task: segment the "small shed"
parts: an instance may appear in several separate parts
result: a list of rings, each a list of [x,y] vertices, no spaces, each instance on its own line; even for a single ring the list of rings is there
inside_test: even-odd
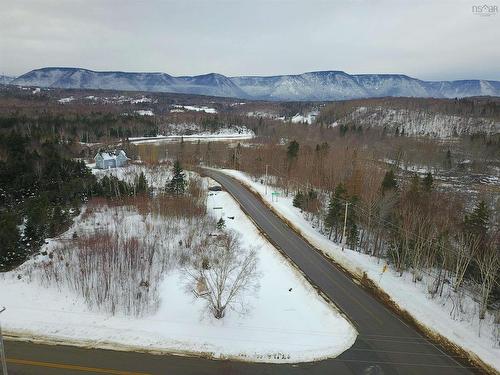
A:
[[[116,150],[112,151],[99,151],[94,158],[96,164],[96,168],[101,169],[107,169],[126,166],[128,162],[129,158],[128,158],[123,150]]]

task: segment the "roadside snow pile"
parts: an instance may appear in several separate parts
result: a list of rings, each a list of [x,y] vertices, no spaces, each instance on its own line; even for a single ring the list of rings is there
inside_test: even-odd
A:
[[[0,302],[8,308],[1,316],[6,335],[48,341],[64,341],[75,345],[160,352],[200,353],[217,358],[233,358],[266,362],[301,362],[336,356],[350,347],[356,339],[356,331],[337,309],[324,301],[306,281],[259,232],[227,192],[213,192],[207,198],[207,209],[187,218],[183,210],[179,210],[175,199],[165,197],[165,201],[138,197],[120,204],[92,200],[69,230],[43,247],[41,253],[13,271],[0,274]],[[219,321],[208,313],[206,300],[195,295],[184,266],[215,230],[215,222],[221,218],[225,219],[224,231],[233,231],[240,242],[240,250],[253,248],[257,256],[257,281],[260,287],[245,294]],[[206,179],[202,186],[213,185],[214,181]]]
[[[173,109],[170,110],[170,112],[177,112],[186,110],[189,111],[203,112],[211,114],[216,114],[217,110],[214,108],[209,107],[205,106],[200,106],[180,105],[173,105]]]
[[[383,272],[385,264],[378,258],[347,249],[343,252],[341,247],[331,241],[324,235],[314,228],[299,209],[293,206],[293,197],[280,197],[273,202],[271,195],[265,195],[265,186],[260,183],[260,179],[254,179],[242,172],[233,170],[221,170],[225,173],[239,180],[261,196],[264,201],[277,213],[288,220],[312,245],[330,256],[341,265],[356,275],[361,276],[365,273],[367,277],[387,293],[398,306],[406,311],[422,324],[445,337],[458,346],[474,354],[493,367],[500,371],[500,350],[498,342],[498,325],[493,314],[489,313],[483,321],[479,321],[477,312],[479,308],[478,304],[467,296],[463,296],[461,300],[455,297],[450,285],[446,285],[442,298],[437,296],[433,299],[429,297],[428,288],[432,281],[425,278],[419,283],[413,283],[411,273],[406,273],[401,277],[389,267],[388,272]]]
[[[66,104],[72,102],[74,99],[74,97],[70,96],[72,97],[62,98],[57,101],[62,104]]]

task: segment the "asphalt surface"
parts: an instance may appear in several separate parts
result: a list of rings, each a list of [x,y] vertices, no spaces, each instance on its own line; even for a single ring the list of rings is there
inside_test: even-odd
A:
[[[427,339],[401,319],[303,240],[257,198],[237,181],[219,172],[206,170],[206,174],[219,182],[239,202],[241,206],[273,243],[287,255],[328,298],[332,300],[349,318],[360,334],[353,346],[337,358],[311,363],[291,365],[256,364],[232,361],[224,361],[169,355],[162,355],[94,349],[85,349],[68,346],[55,346],[13,341],[5,341],[10,374],[55,374],[221,374],[356,374],[363,375],[416,374],[420,375],[443,374],[462,374],[481,373],[480,369],[468,366],[464,360],[453,355],[437,343]]]

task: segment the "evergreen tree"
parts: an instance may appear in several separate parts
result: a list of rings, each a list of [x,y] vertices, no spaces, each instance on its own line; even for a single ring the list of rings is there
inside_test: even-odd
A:
[[[449,169],[453,168],[452,167],[451,151],[447,150],[444,163],[445,164],[445,168]]]
[[[49,203],[46,195],[44,195],[39,197],[31,199],[27,204],[26,221],[25,231],[24,232],[27,243],[29,243],[30,247],[34,248],[41,244],[45,237],[47,237],[48,231],[48,205]]]
[[[424,191],[426,192],[430,192],[432,190],[433,184],[433,178],[431,172],[428,172],[422,182]]]
[[[355,195],[349,199],[348,216],[347,215],[346,229],[346,233],[347,239],[346,237],[347,246],[354,250],[355,250],[358,244],[359,236],[359,232],[357,223],[358,219],[356,213],[352,206],[357,205],[358,199]]]
[[[303,193],[299,190],[295,195],[293,201],[293,206],[297,207],[298,208],[303,209],[305,201],[305,198]]]
[[[295,140],[294,140],[290,142],[287,149],[287,155],[289,159],[293,159],[297,158],[299,150],[299,143]]]
[[[53,209],[51,218],[49,226],[49,237],[53,237],[63,231],[68,223],[69,219],[67,213],[63,211],[60,205],[56,205]]]
[[[464,222],[464,226],[466,231],[480,237],[482,242],[486,238],[489,226],[489,211],[484,200],[481,200],[476,206],[470,215],[465,215]]]
[[[307,195],[307,200],[312,200],[310,201],[317,199],[318,195],[316,191],[312,189],[310,189]]]
[[[216,225],[216,226],[218,230],[222,230],[226,227],[224,219],[221,217],[218,221]]]
[[[180,160],[176,160],[173,167],[173,176],[171,180],[167,185],[167,192],[173,195],[178,196],[184,194],[186,186],[185,176],[182,168],[179,161]]]
[[[135,180],[135,190],[136,194],[138,194],[147,193],[148,189],[148,186],[146,178],[142,170],[140,174]]]
[[[339,128],[340,136],[344,137],[348,130],[348,125],[344,124],[341,124]]]
[[[20,234],[17,225],[18,218],[12,213],[8,212],[2,212],[0,215],[0,271],[4,270],[8,264],[11,257],[20,256],[15,253],[19,252],[20,246]]]
[[[393,170],[388,170],[385,174],[384,178],[382,182],[382,194],[386,194],[384,193],[391,190],[396,190],[398,187],[396,179]]]

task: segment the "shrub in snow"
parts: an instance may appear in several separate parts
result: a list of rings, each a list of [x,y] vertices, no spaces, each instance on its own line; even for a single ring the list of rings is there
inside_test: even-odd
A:
[[[217,223],[217,229],[219,230],[223,230],[225,227],[225,222],[223,218],[221,217]]]
[[[199,179],[191,178],[184,195],[177,198],[163,193],[155,196],[141,195],[109,200],[98,198],[91,200],[79,220],[59,245],[53,248],[49,256],[41,261],[27,264],[25,270],[29,280],[39,282],[46,286],[55,286],[68,289],[83,297],[90,309],[115,314],[138,316],[154,313],[159,305],[159,285],[168,271],[179,267],[190,259],[193,248],[198,248],[200,243],[205,240],[216,227],[215,220],[206,215],[205,194]]]

